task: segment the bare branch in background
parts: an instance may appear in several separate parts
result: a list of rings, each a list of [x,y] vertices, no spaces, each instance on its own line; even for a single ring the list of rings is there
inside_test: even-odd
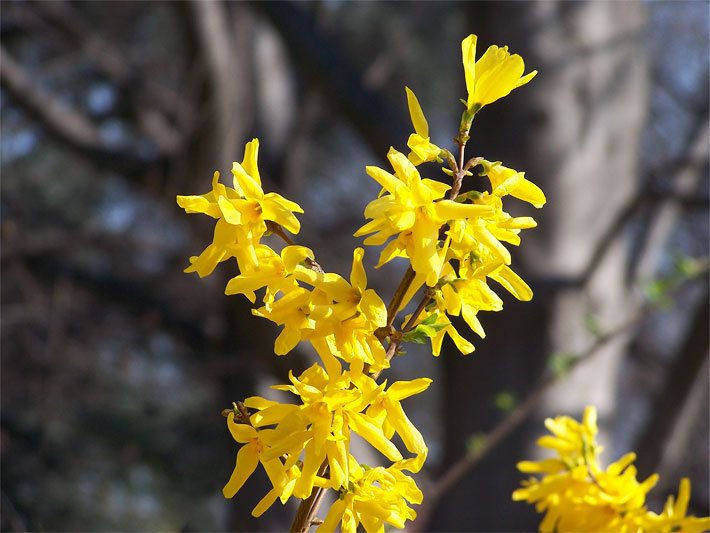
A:
[[[183,146],[194,122],[192,106],[184,98],[168,87],[155,82],[151,77],[140,72],[135,68],[130,59],[115,46],[84,21],[83,17],[66,2],[50,2],[45,1],[32,4],[43,16],[47,17],[50,23],[63,30],[72,40],[77,42],[85,54],[103,74],[131,99],[141,128],[156,144],[161,152],[167,156],[174,154]],[[173,115],[180,126],[178,129],[168,121],[168,115]]]
[[[668,197],[666,202],[650,214],[652,218],[644,227],[644,231],[632,265],[633,278],[651,279],[664,251],[664,244],[675,227],[683,211],[683,205],[675,197],[682,196],[691,196],[695,194],[707,168],[704,164],[700,165],[694,163],[706,160],[708,147],[710,143],[710,129],[707,123],[707,112],[696,118],[696,122],[688,137],[687,152],[680,157],[686,164],[669,165],[674,172],[673,187],[674,195]],[[651,179],[646,183],[652,183]]]
[[[20,64],[0,45],[0,78],[11,94],[21,102],[32,113],[42,120],[48,127],[65,140],[79,148],[91,151],[105,150],[99,132],[91,120],[68,105],[58,97],[46,90],[30,76]]]
[[[364,140],[376,154],[386,154],[389,147],[398,139],[405,140],[407,135],[408,119],[401,113],[389,106],[381,93],[368,90],[364,85],[364,76],[349,60],[333,37],[320,28],[312,15],[292,2],[276,1],[272,2],[258,2],[253,5],[267,16],[282,36],[296,64],[313,81],[323,90],[324,97],[343,114],[362,136]]]
[[[215,140],[218,144],[216,151],[218,162],[217,168],[231,168],[231,163],[235,158],[236,147],[245,134],[249,118],[241,112],[244,104],[242,89],[245,85],[243,78],[247,69],[243,57],[245,47],[235,48],[229,23],[230,16],[225,4],[220,2],[207,2],[195,0],[190,3],[191,11],[199,44],[206,62],[210,85],[214,96],[213,120],[215,133]],[[246,6],[237,3],[233,6],[239,13],[244,14]],[[246,33],[247,28],[242,28],[242,33]]]

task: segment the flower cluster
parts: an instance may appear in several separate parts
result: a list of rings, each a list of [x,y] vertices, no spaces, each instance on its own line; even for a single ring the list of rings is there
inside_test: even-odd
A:
[[[294,403],[281,403],[259,397],[249,397],[225,412],[230,433],[241,446],[232,475],[223,490],[225,497],[234,497],[261,463],[273,487],[252,511],[258,517],[277,500],[308,499],[330,489],[339,495],[319,529],[331,531],[339,524],[343,531],[382,531],[385,523],[399,528],[417,515],[410,505],[421,503],[422,494],[409,474],[420,471],[428,454],[424,439],[406,415],[400,402],[427,389],[431,381],[427,377],[388,384],[377,380],[404,342],[431,342],[433,355],[439,355],[444,336],[448,334],[465,354],[474,347],[456,331],[449,317],[461,316],[475,333],[485,336],[477,312],[502,310],[502,300],[487,284],[491,278],[520,300],[530,300],[533,292],[510,267],[511,255],[503,243],[519,245],[521,230],[536,226],[531,217],[512,217],[502,207],[508,195],[540,208],[545,202],[544,193],[521,173],[480,157],[463,162],[473,115],[481,108],[530,80],[535,73],[522,77],[523,59],[504,48],[492,47],[476,62],[474,35],[463,41],[463,59],[468,98],[457,138],[458,158],[431,142],[427,120],[413,91],[405,89],[414,132],[408,139],[408,156],[391,147],[388,156],[393,172],[369,165],[366,173],[382,186],[383,192],[364,209],[367,222],[354,235],[366,236],[364,245],[384,245],[377,267],[401,257],[410,265],[388,305],[367,283],[363,248],[354,249],[350,278],[322,270],[311,249],[295,244],[289,234],[298,234],[300,206],[273,192],[264,193],[258,167],[258,139],[247,143],[243,161],[233,165],[233,188],[222,184],[216,171],[210,192],[197,196],[179,196],[177,202],[188,213],[203,213],[217,220],[212,243],[198,256],[192,257],[187,271],[209,276],[219,263],[235,258],[238,273],[225,286],[227,295],[243,294],[255,306],[252,313],[282,327],[273,347],[276,355],[285,355],[303,341],[311,344],[321,360],[297,377],[290,373],[290,384],[273,387],[293,395]],[[359,463],[349,446],[355,433],[382,455],[389,465],[373,467]],[[479,165],[490,190],[460,193],[463,179]],[[418,165],[437,162],[452,180],[452,185],[421,176]],[[421,303],[412,314],[396,319],[418,292],[423,293]],[[275,249],[263,239],[271,234],[280,237],[286,245]],[[312,515],[293,528],[304,531],[312,524]]]
[[[557,457],[534,462],[522,460],[517,468],[524,473],[543,475],[542,479],[532,477],[513,493],[513,499],[535,503],[537,511],[546,514],[540,525],[540,531],[591,531],[635,532],[644,531],[698,533],[710,529],[710,518],[698,518],[686,515],[690,492],[690,484],[687,478],[681,481],[678,498],[669,497],[661,515],[648,510],[645,505],[646,495],[657,483],[659,476],[655,473],[642,482],[637,481],[637,471],[633,465],[636,455],[630,452],[603,469],[599,462],[599,455],[603,449],[596,443],[597,415],[594,407],[587,407],[581,422],[565,416],[545,420],[545,425],[552,434],[540,438],[537,445],[556,451]]]
[[[365,171],[383,188],[380,196],[367,205],[364,214],[370,220],[356,232],[354,236],[367,236],[364,245],[385,245],[380,254],[377,268],[400,256],[408,259],[416,276],[400,305],[402,309],[424,284],[431,288],[432,300],[423,313],[420,328],[409,339],[431,338],[433,355],[439,356],[444,335],[448,334],[462,353],[472,353],[474,346],[458,333],[447,316],[462,316],[471,329],[483,338],[485,334],[477,316],[478,311],[498,311],[502,309],[502,301],[487,284],[487,278],[496,281],[519,300],[531,300],[533,291],[510,267],[512,256],[503,243],[520,245],[520,230],[536,227],[532,217],[513,217],[503,210],[504,197],[511,196],[539,208],[546,203],[545,195],[537,185],[525,178],[525,174],[479,157],[464,163],[430,141],[428,124],[416,95],[407,86],[406,93],[410,115],[415,132],[410,135],[407,144],[411,151],[407,156],[392,148],[387,156],[394,173],[369,165]],[[465,77],[469,94],[464,115],[471,118],[458,134],[466,138],[474,115],[482,107],[504,96],[534,78],[536,70],[522,77],[524,66],[521,56],[510,54],[506,47],[491,46],[479,60],[475,60],[476,35],[471,35],[462,42]],[[471,169],[480,165],[491,190],[459,194],[460,179],[471,174]],[[445,159],[450,163],[441,170],[454,177],[454,187],[422,176],[416,166]],[[462,137],[459,143],[462,157],[466,139]]]

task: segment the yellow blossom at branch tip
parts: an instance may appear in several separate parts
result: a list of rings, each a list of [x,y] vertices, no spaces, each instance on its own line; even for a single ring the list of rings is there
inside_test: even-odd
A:
[[[476,60],[476,54],[477,36],[472,34],[462,41],[462,52],[468,98],[466,104],[468,113],[474,113],[484,106],[494,102],[500,98],[506,96],[514,89],[528,83],[538,72],[533,71],[523,76],[524,68],[524,62],[521,56],[509,53],[507,46],[501,47],[492,44],[480,58]]]

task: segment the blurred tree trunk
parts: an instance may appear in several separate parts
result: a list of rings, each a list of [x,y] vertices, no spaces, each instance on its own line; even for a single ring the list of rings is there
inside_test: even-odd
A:
[[[589,316],[605,331],[619,324],[637,305],[624,283],[627,250],[625,240],[614,229],[615,222],[638,193],[638,145],[644,119],[648,78],[644,53],[645,8],[642,4],[594,2],[557,3],[538,1],[523,4],[485,3],[471,6],[469,30],[479,34],[479,44],[507,44],[526,59],[527,70],[540,70],[534,82],[482,112],[474,124],[471,144],[476,152],[522,171],[545,190],[549,202],[542,212],[531,213],[540,225],[525,236],[519,253],[514,257],[513,268],[529,281],[535,293],[533,301],[521,304],[507,299],[505,312],[483,318],[487,339],[478,342],[473,360],[450,352],[445,358],[445,466],[464,454],[466,442],[473,434],[488,431],[505,415],[495,408],[495,395],[508,391],[521,400],[534,388],[550,354],[579,352],[593,340]],[[622,334],[591,361],[579,365],[570,377],[550,394],[538,417],[510,438],[441,501],[428,528],[439,530],[511,531],[535,529],[539,521],[531,507],[507,502],[522,476],[515,470],[515,463],[530,454],[529,442],[544,431],[539,420],[553,412],[577,416],[587,402],[597,404],[603,428],[613,415],[617,373],[627,340]],[[514,140],[507,137],[512,130],[518,132]]]

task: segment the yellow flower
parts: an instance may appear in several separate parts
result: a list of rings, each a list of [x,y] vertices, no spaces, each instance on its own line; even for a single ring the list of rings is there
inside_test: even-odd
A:
[[[177,196],[177,203],[188,213],[203,213],[217,220],[213,243],[204,250],[200,256],[190,258],[191,264],[185,272],[196,272],[202,277],[210,274],[219,262],[235,257],[242,272],[255,269],[258,264],[255,248],[267,230],[266,220],[280,225],[292,233],[298,233],[300,225],[293,212],[303,213],[299,205],[275,193],[263,193],[257,162],[259,141],[254,139],[246,145],[242,163],[233,162],[233,188],[227,187],[219,182],[220,172],[213,173],[212,190],[203,195],[185,196]]]
[[[598,456],[602,448],[594,441],[597,433],[596,410],[592,407],[586,407],[582,423],[565,416],[545,420],[545,425],[553,434],[538,439],[538,445],[556,451],[557,457],[535,462],[525,461],[518,463],[518,469],[525,473],[544,474],[541,479],[531,478],[523,482],[523,487],[513,492],[513,499],[535,503],[537,511],[545,514],[540,526],[540,531],[573,532],[619,531],[629,533],[643,531],[704,531],[710,524],[710,519],[685,518],[689,496],[689,482],[685,479],[681,484],[677,503],[670,497],[661,516],[651,512],[645,508],[646,495],[657,483],[659,476],[655,473],[642,482],[637,481],[637,470],[632,464],[636,457],[634,453],[628,453],[604,469],[598,464]]]
[[[481,324],[477,317],[478,311],[501,311],[504,303],[490,288],[485,281],[485,277],[481,278],[474,277],[469,261],[461,261],[457,277],[453,268],[450,264],[445,265],[439,289],[434,294],[434,302],[440,314],[447,314],[451,316],[462,316],[471,329],[482,338],[486,336]]]
[[[279,385],[272,388],[291,392],[301,397],[299,417],[306,421],[309,438],[305,441],[303,465],[300,476],[294,485],[293,494],[297,497],[304,499],[310,495],[316,481],[316,474],[323,461],[327,459],[331,474],[329,486],[336,489],[342,486],[347,486],[349,479],[347,452],[350,447],[350,433],[355,432],[391,461],[398,461],[404,458],[396,447],[386,436],[376,420],[362,412],[367,406],[367,402],[363,400],[363,392],[352,386],[352,382],[348,373],[340,373],[339,365],[332,367],[330,375],[316,363],[297,378],[290,372],[291,385]]]
[[[644,517],[642,524],[644,530],[665,533],[679,532],[686,533],[701,533],[710,530],[710,517],[704,517],[686,516],[687,511],[690,498],[690,482],[688,478],[683,478],[680,483],[677,499],[672,496],[674,495],[669,496],[664,506],[663,512],[659,515],[649,511]]]
[[[247,223],[261,223],[266,220],[275,222],[293,234],[297,234],[300,229],[300,224],[292,212],[304,213],[299,205],[282,197],[276,193],[263,193],[257,162],[259,142],[257,138],[246,144],[244,157],[242,163],[234,162],[232,170],[234,188],[242,198],[236,199],[222,196],[219,200],[220,207],[225,218],[229,223],[237,225]]]
[[[404,528],[405,522],[416,518],[416,512],[408,506],[408,502],[418,504],[422,502],[422,494],[413,480],[395,467],[385,468],[381,467],[371,468],[359,465],[353,457],[349,455],[350,484],[341,491],[339,497],[331,507],[324,521],[316,531],[321,532],[334,532],[339,524],[343,533],[356,533],[360,525],[368,533],[384,532],[384,524],[387,523],[397,528]]]
[[[415,133],[411,134],[407,142],[407,146],[411,149],[408,159],[416,166],[426,162],[435,161],[440,160],[439,155],[442,149],[430,142],[429,133],[429,127],[418,100],[415,94],[407,87],[405,87],[407,98],[409,111]]]
[[[393,383],[385,390],[368,376],[362,375],[355,382],[358,388],[362,391],[365,402],[369,404],[366,411],[367,415],[377,420],[387,438],[391,439],[395,432],[399,435],[406,449],[417,456],[412,459],[405,459],[397,463],[399,469],[406,469],[412,472],[418,472],[424,464],[428,453],[428,449],[421,434],[408,418],[400,402],[409,397],[420,393],[427,389],[433,380],[426,378],[420,378],[409,381],[398,381]]]
[[[310,313],[313,306],[312,295],[311,291],[299,286],[294,286],[280,298],[258,309],[253,309],[252,314],[268,319],[285,327],[276,339],[274,348],[276,355],[285,355],[295,347],[309,332],[314,330],[316,324],[310,317]]]
[[[510,195],[531,204],[537,208],[541,208],[546,202],[546,198],[542,190],[536,185],[528,180],[524,177],[525,173],[516,171],[512,169],[502,166],[500,162],[490,162],[485,159],[482,163],[483,167],[483,172],[489,179],[491,184],[492,194],[499,197]]]
[[[290,276],[298,269],[307,269],[299,264],[307,258],[314,259],[314,254],[310,249],[300,246],[285,246],[279,255],[266,245],[258,245],[254,247],[257,260],[257,266],[231,279],[226,286],[225,294],[229,295],[236,294],[243,294],[254,304],[256,297],[254,291],[267,287],[267,294],[264,301],[273,301],[277,291],[285,292],[293,288],[296,281]]]
[[[445,247],[439,247],[439,230],[447,221],[463,218],[472,218],[493,214],[493,209],[487,206],[456,202],[442,198],[450,186],[431,180],[421,178],[415,166],[400,152],[390,148],[388,158],[394,170],[395,176],[380,168],[372,166],[367,167],[367,173],[387,191],[385,195],[369,203],[365,210],[365,216],[372,220],[360,228],[354,235],[359,236],[375,233],[364,241],[367,245],[383,245],[390,237],[397,235],[396,239],[382,251],[378,266],[398,256],[408,257],[415,272],[424,276],[427,285],[434,286],[438,280],[446,252]]]
[[[469,35],[462,43],[463,60],[468,97],[466,103],[468,112],[472,117],[480,108],[497,100],[507,95],[514,89],[528,83],[538,72],[533,71],[523,76],[524,68],[524,62],[520,55],[508,53],[508,46],[500,47],[493,45],[488,48],[482,57],[476,60],[476,53],[477,35]]]
[[[241,488],[245,482],[255,470],[260,461],[273,484],[277,485],[284,474],[282,462],[277,458],[264,459],[264,451],[269,447],[264,438],[264,434],[249,424],[236,423],[234,413],[229,413],[227,420],[229,431],[237,442],[244,444],[237,453],[236,465],[229,480],[223,489],[223,495],[227,498],[232,498]]]

